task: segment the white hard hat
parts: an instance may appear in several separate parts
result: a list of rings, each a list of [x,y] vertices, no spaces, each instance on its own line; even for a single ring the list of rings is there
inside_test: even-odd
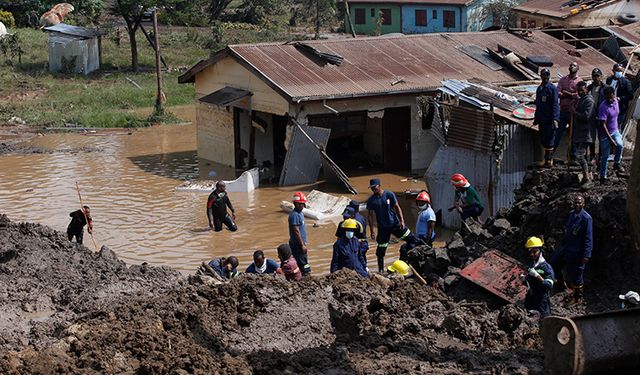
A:
[[[634,291],[630,291],[623,295],[619,295],[619,299],[624,301],[629,302],[637,306],[640,302],[640,295]]]

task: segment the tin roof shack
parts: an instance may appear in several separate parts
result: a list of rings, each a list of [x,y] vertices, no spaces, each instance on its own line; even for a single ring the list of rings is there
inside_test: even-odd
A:
[[[442,220],[445,227],[456,228],[461,225],[459,214],[455,211],[449,212],[448,208],[452,206],[455,192],[449,180],[454,173],[462,173],[478,191],[485,206],[483,217],[494,216],[500,208],[511,206],[513,199],[513,190],[519,187],[528,166],[535,162],[539,150],[538,132],[532,125],[532,120],[517,119],[511,115],[512,111],[522,106],[520,100],[527,101],[527,99],[515,97],[516,94],[505,89],[498,91],[480,84],[476,84],[465,81],[449,80],[443,82],[442,92],[455,100],[441,102],[444,123],[436,118],[432,128],[444,134],[445,142],[438,150],[425,175],[425,179],[432,197],[433,207],[442,210]]]
[[[640,2],[624,0],[575,0],[571,1],[563,0],[530,0],[512,9],[517,18],[517,24],[524,28],[549,27],[563,27],[567,28],[576,27],[605,26],[613,23],[624,24],[637,21],[640,14]]]
[[[101,31],[60,23],[53,26],[45,27],[43,30],[49,33],[49,71],[53,73],[65,73],[88,74],[100,68],[101,60]]]
[[[497,84],[537,79],[537,71],[516,62],[544,52],[558,66],[567,66],[577,59],[583,72],[590,72],[594,67],[611,66],[614,62],[594,49],[583,49],[578,58],[568,53],[574,50],[570,45],[540,31],[534,31],[527,37],[505,31],[481,33],[426,34],[331,40],[243,45],[232,45],[196,65],[179,77],[180,83],[195,82],[196,97],[198,153],[199,157],[239,169],[250,166],[253,158],[258,165],[269,160],[277,172],[284,168],[290,139],[293,135],[290,117],[305,125],[330,130],[326,146],[327,153],[341,168],[380,167],[388,171],[425,172],[441,143],[421,118],[417,97],[424,95],[436,96],[443,79],[464,79],[480,77],[487,82]],[[314,153],[315,147],[308,143],[306,150]],[[326,133],[314,130],[323,141]],[[308,166],[298,165],[291,170]]]

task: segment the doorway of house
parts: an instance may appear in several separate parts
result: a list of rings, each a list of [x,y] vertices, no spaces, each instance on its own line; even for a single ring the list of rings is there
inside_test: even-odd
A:
[[[410,107],[401,107],[397,108],[386,108],[383,117],[383,167],[385,172],[400,171],[407,171],[411,169],[411,141],[410,136],[411,114]]]

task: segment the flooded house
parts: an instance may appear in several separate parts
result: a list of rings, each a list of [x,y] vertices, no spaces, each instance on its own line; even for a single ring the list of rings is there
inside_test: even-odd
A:
[[[315,147],[308,140],[307,135],[325,149],[328,156],[345,171],[364,170],[424,174],[444,141],[433,129],[420,101],[425,97],[436,97],[444,79],[475,79],[498,86],[538,80],[537,67],[526,58],[543,53],[563,72],[572,61],[578,61],[585,75],[595,67],[609,67],[613,62],[593,48],[585,48],[572,54],[573,46],[540,31],[523,34],[519,32],[493,31],[481,33],[451,33],[240,45],[231,45],[198,63],[178,78],[180,83],[195,83],[196,98],[198,157],[233,168],[242,169],[268,161],[280,175],[281,185],[305,180],[283,178],[281,171],[297,174],[314,183],[322,164]],[[305,136],[295,129],[305,127]],[[303,147],[297,147],[297,138]]]

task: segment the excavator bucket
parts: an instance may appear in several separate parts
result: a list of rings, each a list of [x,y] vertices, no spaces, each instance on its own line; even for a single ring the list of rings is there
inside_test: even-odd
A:
[[[516,303],[525,299],[527,290],[520,277],[524,272],[524,266],[514,259],[497,250],[489,250],[466,267],[460,273],[459,275],[493,294],[510,303]]]
[[[544,342],[545,362],[546,369],[549,374],[566,375],[613,374],[627,374],[638,373],[640,366],[640,308],[622,310],[570,318],[558,317],[549,317],[544,320],[542,326],[542,334]]]

